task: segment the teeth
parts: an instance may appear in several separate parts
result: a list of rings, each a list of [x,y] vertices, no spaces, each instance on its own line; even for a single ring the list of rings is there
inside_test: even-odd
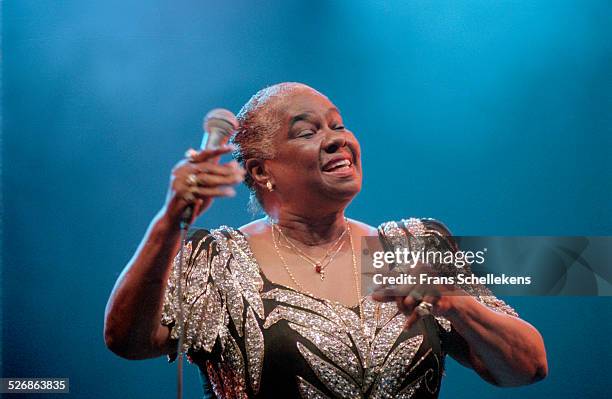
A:
[[[328,171],[331,170],[335,168],[347,167],[352,165],[352,163],[350,160],[346,159],[341,159],[330,164],[324,169]]]
[[[345,159],[343,160],[341,160],[336,162],[331,166],[334,167],[346,166],[350,165],[350,161],[349,161]]]

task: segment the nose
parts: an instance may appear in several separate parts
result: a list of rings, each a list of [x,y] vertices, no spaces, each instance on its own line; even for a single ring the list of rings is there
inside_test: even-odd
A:
[[[324,148],[325,152],[329,153],[333,153],[337,152],[341,148],[347,146],[347,141],[345,136],[343,133],[333,132],[328,135],[324,144]]]

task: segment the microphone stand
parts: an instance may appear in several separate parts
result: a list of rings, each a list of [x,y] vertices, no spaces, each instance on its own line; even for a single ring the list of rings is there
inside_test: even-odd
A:
[[[179,253],[178,275],[177,286],[177,296],[179,303],[179,309],[177,319],[179,332],[177,364],[177,399],[183,399],[183,354],[184,338],[185,334],[184,329],[184,308],[182,294],[182,286],[184,259],[184,248],[186,244],[186,238],[189,227],[190,226],[189,221],[193,212],[193,207],[189,207],[185,209],[181,223],[181,245]]]

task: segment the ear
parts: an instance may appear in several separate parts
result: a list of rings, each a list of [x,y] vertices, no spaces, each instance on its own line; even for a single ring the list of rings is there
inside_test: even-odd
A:
[[[267,182],[271,181],[271,177],[267,170],[265,163],[265,160],[252,158],[245,161],[245,168],[247,172],[251,176],[255,183],[261,187],[265,187]]]

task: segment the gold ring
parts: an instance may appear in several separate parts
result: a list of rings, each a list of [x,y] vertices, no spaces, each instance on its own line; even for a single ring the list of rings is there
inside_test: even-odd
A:
[[[422,301],[415,309],[418,315],[422,317],[426,316],[431,314],[431,309],[432,311],[433,306],[432,304],[428,302]]]
[[[198,179],[196,175],[197,174],[192,173],[188,175],[186,179],[186,183],[190,186],[193,186],[198,184]]]

